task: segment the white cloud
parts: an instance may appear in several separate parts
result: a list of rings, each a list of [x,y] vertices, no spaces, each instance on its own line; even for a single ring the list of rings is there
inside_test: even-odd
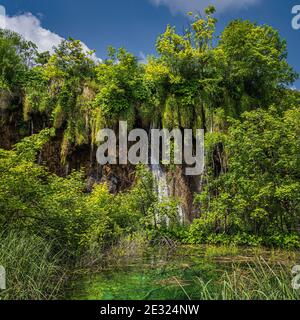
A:
[[[56,34],[42,27],[39,19],[30,13],[26,13],[21,15],[11,17],[7,16],[5,21],[6,25],[6,28],[18,33],[23,36],[25,40],[31,41],[37,45],[40,52],[47,51],[53,51],[53,47],[58,45],[63,39],[63,38]]]
[[[5,14],[6,16],[5,6],[4,8],[1,4],[0,7],[0,28],[4,28],[5,26]]]
[[[27,41],[31,41],[36,44],[39,52],[48,51],[53,52],[53,47],[59,45],[64,38],[53,32],[42,27],[40,19],[30,13],[25,13],[25,14],[9,17],[11,16],[6,16],[5,21],[5,28],[13,31],[18,33],[24,37]],[[83,42],[82,45],[85,51],[91,51]],[[92,58],[96,61],[100,61],[99,60],[94,53]]]
[[[260,2],[260,0],[150,0],[154,5],[158,6],[162,5],[166,6],[170,9],[173,14],[180,12],[185,14],[190,11],[197,12],[199,11],[203,13],[204,9],[210,5],[215,5],[217,12],[221,12],[230,9],[238,9],[247,8],[247,6],[256,4]]]

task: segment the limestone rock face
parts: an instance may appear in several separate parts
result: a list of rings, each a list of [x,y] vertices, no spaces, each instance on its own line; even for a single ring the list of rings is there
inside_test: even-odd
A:
[[[188,223],[192,222],[195,218],[199,218],[197,215],[199,211],[193,202],[194,198],[194,193],[198,193],[201,188],[201,177],[197,176],[185,176],[185,169],[183,165],[181,166],[178,165],[175,170],[169,171],[167,174],[167,178],[170,191],[170,195],[174,197],[179,200],[185,218],[185,222]]]

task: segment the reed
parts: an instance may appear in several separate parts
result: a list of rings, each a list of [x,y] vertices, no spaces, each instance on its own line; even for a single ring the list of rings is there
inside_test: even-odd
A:
[[[51,243],[48,243],[43,239],[37,236],[28,235],[23,233],[9,232],[8,234],[0,233],[0,265],[4,266],[6,273],[6,290],[0,291],[0,300],[51,300],[59,298],[61,290],[65,280],[63,269],[59,267],[59,259],[58,255],[52,255]]]

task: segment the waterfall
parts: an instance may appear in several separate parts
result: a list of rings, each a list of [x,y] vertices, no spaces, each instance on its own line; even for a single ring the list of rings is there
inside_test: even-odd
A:
[[[169,187],[168,184],[166,174],[162,169],[161,165],[159,164],[155,164],[155,162],[152,154],[151,153],[150,169],[154,178],[155,184],[154,188],[158,195],[158,198],[159,202],[162,202],[170,197]],[[183,218],[185,217],[183,208],[182,208],[181,204],[178,204],[178,219],[181,224],[183,224],[185,219]],[[168,227],[170,223],[170,221],[169,217],[165,217],[164,221]],[[159,217],[156,214],[156,220],[159,224],[161,222]],[[150,129],[154,128],[153,124]]]
[[[151,170],[155,179],[155,180],[157,183],[157,188],[159,200],[162,200],[169,197],[169,194],[167,182],[166,175],[162,169],[160,165],[155,164],[151,164]]]
[[[154,161],[151,161],[150,168],[154,178],[155,184],[155,190],[157,193],[159,202],[163,202],[165,199],[169,198],[169,193],[167,181],[165,172],[164,172],[159,164],[155,164],[151,163]],[[165,221],[168,227],[169,225],[169,218],[167,217],[166,216]],[[159,224],[160,221],[160,217],[159,218],[156,214],[156,220]]]
[[[170,194],[166,175],[159,164],[152,164],[151,162],[150,167],[151,171],[155,181],[155,190],[157,193],[159,202],[162,202],[170,197]],[[184,211],[182,206],[179,202],[178,207],[178,221],[182,224],[184,224],[185,218],[185,216]],[[170,222],[168,216],[167,218],[166,216],[165,221],[168,227]],[[156,221],[160,223],[160,218],[156,216]]]
[[[181,204],[179,202],[178,207],[178,214],[179,222],[182,224],[184,224],[185,220],[185,216],[183,208]]]

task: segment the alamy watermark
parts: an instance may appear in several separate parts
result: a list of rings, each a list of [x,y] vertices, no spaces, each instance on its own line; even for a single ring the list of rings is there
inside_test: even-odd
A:
[[[4,267],[0,265],[0,290],[5,290],[6,288],[6,271]]]
[[[5,29],[6,27],[6,11],[4,6],[0,5],[0,28]]]
[[[292,20],[292,28],[295,30],[299,30],[300,28],[300,5],[295,5],[292,9],[292,13],[294,16]]]
[[[172,164],[180,165],[186,164],[185,174],[190,176],[195,175],[202,175],[204,168],[204,130],[198,128],[194,137],[192,129],[174,129],[170,131],[166,129],[152,129],[148,132],[142,129],[136,129],[132,130],[128,133],[128,128],[126,120],[119,122],[119,137],[117,138],[114,130],[110,129],[103,129],[98,132],[97,137],[97,141],[100,145],[97,151],[97,160],[100,165],[111,164],[118,164],[125,165],[129,163],[134,165],[139,164],[144,164],[159,165],[161,161],[164,165]],[[118,142],[119,149],[117,153],[117,143]],[[129,143],[132,145],[128,148]]]

